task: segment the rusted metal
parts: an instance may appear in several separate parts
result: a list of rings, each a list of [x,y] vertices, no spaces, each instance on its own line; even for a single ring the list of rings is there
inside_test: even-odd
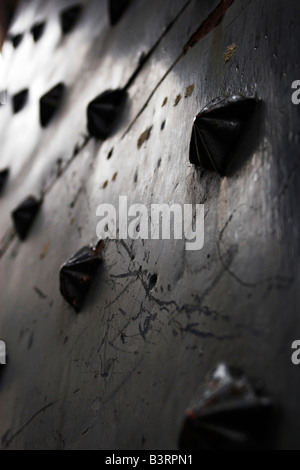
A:
[[[12,19],[14,12],[19,0],[1,0],[0,5],[0,50],[1,50],[4,38],[9,27],[11,19]]]
[[[232,4],[233,4],[234,0],[221,0],[217,7],[216,7],[204,22],[200,26],[191,37],[185,46],[183,51],[187,51],[191,47],[192,47],[199,41],[208,34],[221,23],[225,15]]]
[[[217,98],[210,103],[195,117],[194,121],[190,147],[190,162],[205,169],[216,171],[221,174],[224,174],[228,168],[232,154],[244,127],[256,105],[256,100],[253,98],[247,98],[239,96],[233,96],[228,98]]]
[[[16,49],[19,47],[23,40],[24,34],[20,33],[15,35],[14,35],[10,37],[10,39],[15,50]]]

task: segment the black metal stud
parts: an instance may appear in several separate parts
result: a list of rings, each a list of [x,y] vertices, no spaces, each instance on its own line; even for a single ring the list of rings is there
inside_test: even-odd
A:
[[[26,239],[27,236],[41,205],[41,201],[36,200],[33,196],[29,196],[12,212],[12,217],[17,234],[18,233],[19,237],[22,241]]]
[[[96,276],[101,260],[101,256],[104,246],[104,242],[102,241],[98,243],[97,248],[85,247],[83,248],[70,258],[67,262],[63,264],[60,270],[60,290],[62,295],[69,304],[78,312],[79,312],[86,296]]]
[[[77,4],[63,10],[60,15],[61,25],[63,33],[66,34],[70,33],[73,30],[77,23],[79,18],[82,11],[82,5],[78,4]]]
[[[109,0],[109,12],[110,22],[112,26],[113,26],[118,23],[118,22],[121,18],[128,7],[130,3],[131,0]]]
[[[33,37],[34,41],[34,42],[38,42],[41,38],[44,32],[46,24],[45,22],[41,22],[33,25],[30,31]]]
[[[0,171],[0,196],[3,191],[5,185],[7,181],[9,174],[9,169],[7,168]]]
[[[28,100],[29,93],[29,89],[25,89],[20,92],[16,94],[12,97],[12,102],[13,110],[14,114],[16,114],[22,110],[26,105]]]
[[[48,125],[58,109],[61,103],[64,93],[65,89],[65,85],[61,82],[52,89],[40,99],[40,118],[41,126],[45,128]]]
[[[22,34],[16,34],[18,35],[11,36],[10,39],[15,50],[16,49],[17,49],[21,43],[23,39],[24,35]]]
[[[268,398],[259,395],[244,376],[240,374],[234,375],[225,364],[220,364],[214,371],[210,380],[205,386],[199,401],[187,410],[185,420],[180,437],[179,446],[181,450],[234,450],[255,449],[260,447],[262,443],[262,435],[266,434],[266,426],[267,420],[270,416],[271,402]]]
[[[104,140],[108,137],[112,130],[112,127],[120,109],[127,95],[126,91],[120,89],[115,90],[109,90],[96,97],[93,101],[89,103],[87,110],[88,126],[88,130],[91,135],[99,139]]]
[[[218,98],[214,100],[208,105],[195,117],[193,127],[190,148],[190,163],[200,166],[208,170],[214,170],[223,175],[227,170],[231,155],[237,143],[241,133],[256,105],[256,100],[253,98],[246,98],[239,96],[233,96],[229,98]]]

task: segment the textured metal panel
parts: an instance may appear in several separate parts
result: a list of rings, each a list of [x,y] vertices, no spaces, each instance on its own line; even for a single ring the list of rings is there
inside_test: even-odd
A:
[[[2,448],[17,449],[92,449],[176,449],[185,409],[208,371],[222,360],[242,369],[252,378],[261,381],[279,410],[271,448],[299,448],[299,373],[291,361],[291,345],[299,330],[299,220],[298,216],[299,186],[299,120],[297,107],[291,104],[291,83],[297,78],[299,30],[295,20],[300,12],[299,2],[246,0],[230,2],[221,23],[208,16],[219,5],[219,1],[134,1],[114,29],[109,26],[107,2],[86,1],[82,16],[72,34],[62,37],[57,13],[71,1],[22,1],[10,32],[28,32],[35,22],[47,20],[44,36],[36,44],[28,33],[16,51],[7,42],[4,48],[9,96],[29,87],[29,103],[20,113],[13,115],[9,102],[0,109],[1,168],[10,167],[9,181],[1,197],[0,336],[6,342],[9,359],[0,379],[0,440]],[[166,241],[107,242],[104,251],[104,263],[80,313],[76,314],[59,293],[59,267],[83,246],[96,243],[97,205],[104,203],[118,204],[119,195],[128,195],[129,203],[205,203],[205,246],[200,252],[186,252],[184,240]],[[231,174],[224,176],[197,169],[188,162],[193,118],[214,97],[237,94],[257,97],[261,103],[238,146]],[[104,90],[127,87],[128,97],[110,138],[102,143],[87,136],[87,104]],[[10,212],[31,193],[44,200],[26,243],[21,244],[13,233]],[[66,94],[61,109],[47,129],[42,130],[39,123],[39,98],[61,81],[67,85]],[[199,40],[190,48],[185,48],[197,28]],[[232,58],[224,57],[228,46],[237,44]]]

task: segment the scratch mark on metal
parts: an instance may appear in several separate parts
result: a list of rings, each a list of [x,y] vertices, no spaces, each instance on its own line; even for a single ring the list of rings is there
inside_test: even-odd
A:
[[[194,34],[193,34],[184,47],[184,51],[186,51],[190,48],[194,46],[194,45],[208,34],[216,27],[221,23],[226,13],[234,1],[235,0],[222,0],[219,4],[215,9],[200,26]]]
[[[8,439],[8,434],[4,435],[2,438],[2,445],[3,443],[6,448],[8,448],[15,438],[19,436],[37,417],[43,413],[52,406],[58,402],[56,401],[50,403],[42,408],[38,411],[21,427]]]

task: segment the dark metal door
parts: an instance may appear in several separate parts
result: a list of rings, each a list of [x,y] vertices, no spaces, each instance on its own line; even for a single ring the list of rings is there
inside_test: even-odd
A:
[[[93,0],[81,0],[81,8],[74,8],[73,1],[27,1],[20,2],[3,49],[6,96],[0,110],[0,166],[2,186],[0,204],[0,339],[6,344],[7,364],[0,366],[0,440],[2,449],[177,449],[186,411],[193,398],[202,398],[198,388],[205,385],[207,376],[220,362],[241,370],[256,391],[258,387],[274,406],[270,416],[262,425],[258,412],[257,427],[268,439],[264,446],[279,449],[299,449],[299,403],[300,369],[292,362],[292,344],[300,338],[299,303],[299,111],[297,96],[300,3],[295,0],[164,0],[137,0],[121,3]],[[97,207],[107,203],[119,209],[119,196],[127,196],[128,205],[143,204],[149,211],[152,204],[204,205],[204,247],[199,251],[186,251],[186,239],[106,240],[100,266],[89,264],[95,253],[89,250],[65,267],[60,278],[60,267],[85,246],[97,246]],[[213,123],[200,121],[204,149],[215,162],[212,168],[189,162],[193,118],[218,96],[225,100]],[[253,113],[227,111],[226,100],[234,96],[256,99]],[[184,447],[204,446],[201,421],[184,438]],[[231,435],[221,436],[217,425],[217,438],[208,441],[213,448],[226,447]],[[108,90],[126,90],[120,101],[115,95],[101,95]],[[215,158],[226,158],[226,171],[220,171]],[[60,288],[71,304],[81,307],[78,314],[61,294]],[[236,431],[236,419],[229,415],[230,428]]]

